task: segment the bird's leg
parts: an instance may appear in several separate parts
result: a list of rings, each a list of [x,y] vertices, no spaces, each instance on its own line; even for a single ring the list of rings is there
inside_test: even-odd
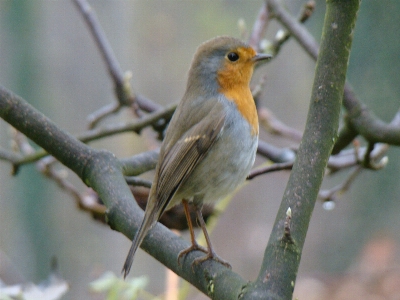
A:
[[[197,258],[193,261],[193,264],[197,265],[198,264],[210,259],[211,259],[218,262],[222,264],[226,267],[230,269],[231,269],[231,265],[229,263],[218,256],[213,249],[210,238],[208,234],[204,220],[202,215],[201,208],[202,207],[195,206],[196,210],[197,219],[199,222],[202,230],[206,240],[208,250],[206,253],[207,255],[203,257]]]
[[[206,256],[198,258],[193,261],[192,266],[203,262],[210,259],[214,260],[222,264],[228,268],[232,268],[230,264],[218,256],[213,249],[210,238],[208,234],[204,220],[201,211],[202,205],[195,205],[197,219],[205,237],[207,245],[207,249],[201,246],[196,242],[189,210],[188,201],[184,200],[182,201],[184,208],[185,214],[187,219],[190,232],[192,245],[188,248],[181,251],[178,255],[178,264],[180,257],[192,251],[197,250],[204,252]]]
[[[195,238],[191,217],[190,216],[189,205],[187,200],[182,200],[182,202],[184,209],[185,215],[187,220],[191,238],[191,241],[192,245],[188,248],[181,251],[178,255],[178,264],[180,264],[180,258],[188,253],[192,251],[197,250],[201,251],[205,253],[208,253],[207,249],[199,245],[198,244]]]

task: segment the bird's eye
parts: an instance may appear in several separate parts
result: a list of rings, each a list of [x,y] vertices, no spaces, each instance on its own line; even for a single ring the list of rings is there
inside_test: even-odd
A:
[[[231,61],[233,62],[238,60],[239,59],[239,55],[238,54],[234,52],[230,52],[229,54],[228,52],[227,58]]]

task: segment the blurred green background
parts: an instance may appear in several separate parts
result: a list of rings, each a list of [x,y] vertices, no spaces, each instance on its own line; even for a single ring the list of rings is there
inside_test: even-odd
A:
[[[2,0],[0,4],[0,84],[20,95],[66,130],[75,134],[85,130],[87,115],[114,100],[112,83],[94,42],[72,1],[41,1]],[[119,273],[130,245],[125,237],[94,221],[86,214],[78,210],[72,199],[39,173],[34,165],[23,167],[15,178],[10,176],[10,164],[0,161],[0,278],[9,284],[31,281],[38,282],[48,275],[51,257],[58,257],[61,275],[70,283],[70,290],[63,299],[102,299],[89,293],[88,283],[107,270]],[[145,0],[117,1],[96,0],[91,2],[123,69],[132,71],[132,87],[138,92],[163,105],[178,101],[184,92],[187,72],[194,52],[201,42],[218,35],[231,35],[239,37],[238,20],[243,18],[249,32],[263,1],[204,0],[190,1]],[[299,273],[299,280],[313,274],[339,274],[349,271],[356,265],[365,243],[378,236],[388,237],[397,247],[400,237],[400,187],[399,183],[400,151],[394,147],[389,150],[389,164],[384,170],[377,172],[365,171],[359,176],[349,192],[339,199],[334,210],[326,212],[318,202],[310,226]],[[378,116],[387,122],[392,119],[400,104],[400,47],[398,38],[400,30],[400,1],[364,1],[360,9],[349,66],[348,78],[360,98]],[[285,171],[256,178],[241,190],[221,217],[211,237],[219,254],[232,263],[233,270],[251,281],[256,276],[288,175]],[[290,40],[272,62],[258,71],[255,77],[267,73],[267,82],[262,102],[288,125],[302,130],[305,123],[315,64],[294,41]],[[93,143],[94,148],[107,148],[121,158],[145,150],[151,143],[147,131],[143,138],[127,134]],[[140,250],[130,276],[149,275],[149,291],[157,295],[164,290],[165,268]],[[305,26],[319,41],[326,2],[318,0],[314,14]],[[0,142],[2,147],[10,147],[10,130],[6,122],[0,121]],[[262,133],[263,140],[280,146],[293,146],[293,142]],[[323,187],[328,188],[340,183],[346,176],[344,172],[325,180]],[[284,3],[295,16],[299,11],[302,1],[288,1]],[[271,39],[280,27],[274,20],[269,27],[267,37]],[[115,121],[133,118],[125,111],[110,119]],[[69,178],[82,192],[85,186],[71,173]],[[194,291],[190,299],[205,299]],[[395,265],[399,256],[397,251],[393,257]]]

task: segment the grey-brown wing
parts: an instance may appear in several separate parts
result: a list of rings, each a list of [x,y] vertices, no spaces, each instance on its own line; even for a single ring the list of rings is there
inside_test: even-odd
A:
[[[158,170],[158,178],[156,192],[158,202],[158,206],[162,213],[180,186],[191,173],[209,150],[217,139],[223,128],[225,117],[222,113],[217,118],[214,113],[210,115],[194,126],[165,153]]]

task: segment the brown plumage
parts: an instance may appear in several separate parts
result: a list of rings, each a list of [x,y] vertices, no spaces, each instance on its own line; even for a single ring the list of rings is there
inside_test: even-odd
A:
[[[156,223],[164,211],[183,201],[185,212],[188,216],[188,200],[194,203],[198,220],[207,240],[207,249],[198,246],[195,240],[190,217],[188,217],[192,246],[180,252],[178,258],[193,250],[199,250],[207,253],[205,257],[195,260],[194,264],[209,259],[214,259],[229,267],[229,264],[217,256],[213,250],[201,212],[203,202],[216,201],[233,191],[246,177],[254,162],[258,138],[258,122],[256,108],[249,87],[254,65],[258,62],[270,58],[270,56],[256,53],[251,47],[237,39],[230,37],[217,37],[201,45],[195,54],[189,73],[186,91],[172,118],[162,145],[153,183],[143,221],[134,239],[123,268],[124,278],[129,273],[135,252],[149,231]]]

